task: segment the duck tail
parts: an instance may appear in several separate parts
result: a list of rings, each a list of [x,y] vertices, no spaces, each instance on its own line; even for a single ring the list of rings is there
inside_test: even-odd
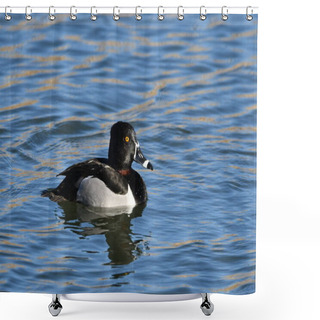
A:
[[[62,196],[57,193],[57,189],[46,189],[41,192],[41,196],[44,197],[48,197],[51,201],[58,202],[66,201],[66,199]]]

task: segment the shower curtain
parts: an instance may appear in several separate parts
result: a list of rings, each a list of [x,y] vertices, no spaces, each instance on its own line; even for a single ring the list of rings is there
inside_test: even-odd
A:
[[[143,15],[140,21],[133,15],[123,15],[115,22],[110,15],[98,15],[95,21],[90,20],[90,15],[80,14],[73,20],[66,14],[57,14],[54,20],[48,19],[48,14],[38,14],[26,21],[24,14],[12,14],[12,20],[0,19],[0,91],[1,95],[0,116],[0,292],[82,293],[122,292],[131,293],[176,294],[208,292],[235,294],[246,294],[255,292],[256,186],[256,89],[257,67],[257,14],[249,22],[243,14],[231,14],[225,22],[218,13],[199,20],[199,14],[190,14],[179,20],[176,15],[167,15],[161,22],[156,15]],[[89,200],[107,186],[122,202],[110,206]],[[116,167],[110,158],[120,159],[123,151],[132,142],[129,167]],[[141,179],[128,187],[127,174],[137,172]],[[117,124],[129,130],[130,134],[115,133],[110,130]],[[123,180],[125,190],[117,194],[118,179]],[[96,180],[103,181],[98,187],[89,190],[89,184]],[[65,182],[63,193],[60,184],[68,173],[73,178]],[[109,145],[112,133],[117,149]],[[86,170],[92,172],[75,179]],[[128,188],[132,197],[125,197]]]

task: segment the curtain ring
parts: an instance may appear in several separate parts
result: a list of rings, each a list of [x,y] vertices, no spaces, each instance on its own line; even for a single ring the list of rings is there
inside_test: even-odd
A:
[[[159,6],[158,9],[158,19],[159,21],[163,21],[165,17],[164,16],[164,10],[163,6]],[[162,13],[160,13],[160,7],[162,9]]]
[[[252,13],[253,15],[253,10],[251,6],[248,6],[246,9],[246,20],[249,21],[253,20],[253,16]],[[249,14],[249,7],[251,10],[251,14]]]
[[[94,6],[92,7],[91,8],[90,14],[90,18],[92,21],[96,21],[97,19],[97,15],[96,17],[97,11],[97,9],[95,9],[95,15],[93,12],[93,8],[97,8]]]
[[[206,18],[207,10],[205,6],[201,6],[200,9],[200,18],[203,22]]]
[[[224,21],[226,21],[228,18],[228,10],[227,6],[223,6],[221,10],[221,17],[222,15],[221,19]]]
[[[177,12],[178,20],[182,21],[184,18],[184,10],[183,6],[179,6],[177,10]]]
[[[55,12],[54,6],[50,6],[49,9],[49,19],[52,21],[54,21],[56,17],[55,16],[54,14]]]
[[[113,19],[114,21],[118,21],[120,18],[119,13],[120,15],[120,11],[118,7],[116,5],[113,9]],[[116,8],[118,12],[116,14]]]
[[[11,6],[6,6],[5,9],[5,19],[6,21],[10,21],[12,18],[13,17],[9,15],[8,10],[10,10],[10,14],[11,13],[11,9],[9,9],[10,7]]]
[[[135,8],[135,12],[136,20],[140,21],[142,18],[141,13],[142,15],[142,10],[140,6],[138,6]],[[138,7],[140,11],[140,14],[138,14]]]
[[[27,6],[25,9],[25,19],[28,21],[32,20],[32,15],[31,17],[32,10],[30,6]]]
[[[76,16],[77,10],[75,6],[71,6],[70,9],[70,18],[73,22],[74,21],[77,19],[77,14]]]

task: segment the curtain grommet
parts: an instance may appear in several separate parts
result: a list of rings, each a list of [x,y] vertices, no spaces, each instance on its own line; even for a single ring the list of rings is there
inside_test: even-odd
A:
[[[248,21],[252,21],[253,19],[253,10],[251,6],[248,6],[246,9],[246,20]],[[249,13],[249,9],[251,9],[251,13]]]
[[[54,21],[56,17],[54,14],[55,12],[54,6],[50,6],[49,9],[49,20]]]
[[[137,21],[141,21],[142,19],[142,8],[139,6],[138,5],[135,9],[135,17]],[[140,13],[138,13],[138,8],[140,11]]]
[[[71,6],[70,9],[70,18],[73,22],[74,21],[77,19],[77,15],[75,14],[77,14],[77,10],[75,6]]]
[[[201,6],[200,9],[200,20],[204,21],[205,19],[206,21],[207,10],[205,6]]]
[[[179,6],[177,10],[177,17],[179,21],[182,21],[184,18],[184,10],[183,6]]]
[[[163,21],[165,17],[164,16],[164,10],[163,6],[159,6],[158,9],[158,19],[159,21]],[[162,13],[160,13],[160,9],[162,9]]]
[[[227,6],[223,6],[221,10],[221,18],[223,21],[227,21],[228,19],[228,10]]]
[[[90,13],[90,17],[91,21],[96,21],[97,19],[97,10],[95,6],[93,6],[92,8],[91,6]],[[93,9],[95,9],[95,14],[93,13]]]
[[[30,6],[26,6],[25,11],[25,18],[27,21],[31,21],[32,19],[32,14],[31,16],[32,10]]]
[[[9,10],[11,14],[11,11],[10,6],[6,6],[5,9],[5,19],[6,21],[10,21],[12,18],[12,17],[8,12]]]
[[[114,21],[118,21],[120,18],[120,11],[118,7],[119,6],[115,6],[113,9],[113,19]],[[117,9],[117,14],[116,12]]]

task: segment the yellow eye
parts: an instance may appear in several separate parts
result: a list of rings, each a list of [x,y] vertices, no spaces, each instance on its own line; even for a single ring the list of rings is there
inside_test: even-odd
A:
[[[130,140],[130,139],[127,135],[125,138],[126,143],[127,142],[131,141]]]

